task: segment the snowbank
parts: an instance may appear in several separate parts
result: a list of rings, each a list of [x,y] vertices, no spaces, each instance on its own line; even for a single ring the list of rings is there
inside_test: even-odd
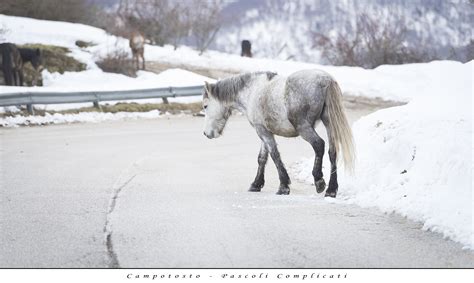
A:
[[[149,72],[139,71],[137,78],[132,78],[124,75],[111,73],[106,73],[99,69],[91,69],[81,72],[67,72],[63,74],[55,73],[50,73],[45,70],[43,74],[44,87],[18,87],[0,86],[0,92],[18,92],[27,91],[44,92],[53,91],[57,92],[82,91],[117,90],[155,88],[175,86],[175,87],[188,86],[203,85],[205,81],[213,82],[213,79],[184,70],[178,69],[169,69],[159,74]],[[69,104],[35,105],[35,108],[43,110],[54,110],[58,111],[63,110],[90,106],[90,103],[76,103]],[[183,97],[169,98],[170,102],[189,103],[202,101],[200,96],[191,96],[189,97]],[[114,105],[119,102],[152,103],[162,103],[162,99],[158,98],[154,99],[145,99],[121,101],[108,101],[103,103]]]
[[[357,157],[356,170],[353,176],[340,174],[339,198],[343,200],[363,206],[376,206],[386,212],[397,212],[411,219],[422,222],[425,229],[441,233],[446,237],[461,243],[467,248],[474,249],[473,221],[474,209],[472,185],[472,173],[474,168],[472,160],[473,145],[472,116],[472,85],[474,61],[464,64],[433,64],[419,65],[418,70],[403,75],[413,75],[412,81],[418,81],[418,88],[405,88],[406,96],[418,96],[407,105],[382,110],[362,118],[354,124],[353,130],[357,149]],[[313,182],[311,174],[313,159],[304,159],[293,167],[295,177],[309,183]],[[325,168],[324,176],[329,176],[328,168]],[[330,167],[326,157],[325,167]]]
[[[181,47],[176,51],[170,46],[161,47],[153,46],[146,46],[147,59],[177,64],[189,65],[201,68],[220,69],[238,72],[271,71],[284,75],[288,75],[297,71],[307,69],[319,69],[327,71],[339,82],[344,93],[353,96],[361,96],[379,99],[406,102],[421,95],[417,92],[405,92],[406,89],[417,88],[430,81],[420,76],[419,71],[445,68],[460,63],[453,61],[435,61],[428,63],[397,65],[385,65],[369,70],[358,67],[336,66],[328,66],[301,62],[266,59],[250,58],[213,51],[209,51],[200,56],[197,52],[188,47]]]
[[[124,112],[110,113],[90,112],[86,112],[75,114],[57,114],[59,113],[52,114],[46,113],[45,116],[17,116],[1,118],[0,121],[0,126],[5,127],[16,127],[20,125],[36,125],[59,124],[65,124],[83,122],[89,122],[96,123],[106,121],[114,121],[136,119],[154,119],[160,117],[160,112],[157,110],[153,110],[148,112]]]
[[[80,72],[67,72],[63,74],[54,73],[52,74],[46,71],[43,72],[44,78],[44,87],[35,88],[40,91],[44,90],[53,91],[73,91],[81,90],[85,91],[90,90],[114,90],[143,89],[169,87],[173,86],[176,87],[204,85],[204,81],[208,81],[213,82],[213,79],[180,69],[169,69],[158,74],[144,71],[138,71],[136,78],[129,77],[121,74],[107,73],[99,69],[93,69]]]

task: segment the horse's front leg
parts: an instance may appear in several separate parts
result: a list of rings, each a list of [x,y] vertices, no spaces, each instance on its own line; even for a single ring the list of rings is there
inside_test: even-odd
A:
[[[271,157],[275,164],[276,165],[280,181],[280,185],[277,194],[281,194],[288,195],[290,192],[289,183],[290,185],[290,180],[288,174],[282,161],[281,160],[280,154],[277,148],[277,144],[272,133],[269,132],[265,127],[261,126],[256,126],[257,133],[263,142],[267,147],[269,151]]]
[[[257,174],[254,181],[253,182],[250,187],[249,191],[252,192],[260,192],[265,183],[264,176],[265,167],[268,159],[268,150],[264,142],[262,142],[260,150],[258,157],[258,167]]]

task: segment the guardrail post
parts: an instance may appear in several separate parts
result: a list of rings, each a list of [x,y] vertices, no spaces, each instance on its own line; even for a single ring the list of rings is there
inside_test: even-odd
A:
[[[93,101],[93,106],[101,111],[102,111],[102,109],[99,103],[100,99],[99,93],[95,92],[94,95],[96,99],[96,100]]]
[[[27,105],[27,110],[30,115],[34,115],[35,113],[34,114],[34,109],[32,104],[27,104],[26,107]]]
[[[169,104],[168,99],[166,97],[162,97],[163,103],[165,104]]]
[[[102,109],[99,103],[99,101],[93,101],[93,106],[96,108],[101,110]]]

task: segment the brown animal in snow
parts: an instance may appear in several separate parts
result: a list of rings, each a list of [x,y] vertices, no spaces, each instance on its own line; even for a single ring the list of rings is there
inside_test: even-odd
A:
[[[145,38],[140,32],[136,31],[133,31],[129,39],[129,45],[132,51],[133,58],[133,62],[135,63],[137,70],[140,69],[139,64],[140,59],[141,57],[142,63],[142,69],[145,70],[144,48],[145,44]]]

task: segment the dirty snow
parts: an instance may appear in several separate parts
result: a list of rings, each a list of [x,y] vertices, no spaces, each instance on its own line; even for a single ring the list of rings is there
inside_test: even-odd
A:
[[[20,125],[37,125],[60,124],[66,124],[84,122],[98,123],[105,121],[114,121],[140,119],[155,119],[161,116],[159,110],[153,110],[148,112],[121,112],[113,113],[91,112],[83,112],[75,114],[61,114],[57,113],[53,114],[46,113],[45,116],[24,116],[18,115],[11,117],[0,118],[0,126],[5,127],[17,127]]]

